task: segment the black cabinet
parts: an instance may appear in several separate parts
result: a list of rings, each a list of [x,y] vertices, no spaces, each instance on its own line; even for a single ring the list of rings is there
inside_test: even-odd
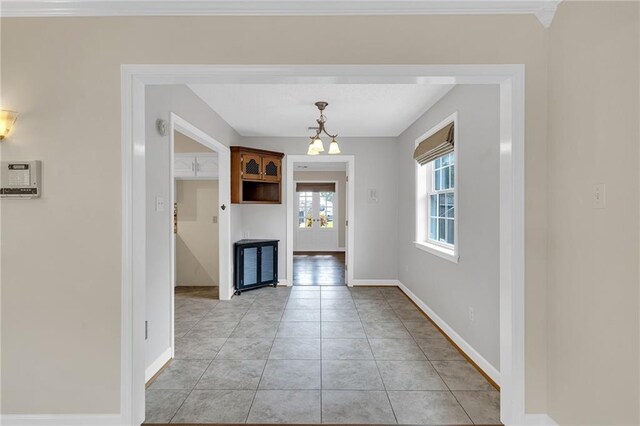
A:
[[[234,278],[235,294],[241,294],[242,291],[269,285],[276,287],[278,283],[278,244],[279,240],[267,240],[245,239],[236,242],[234,246]]]

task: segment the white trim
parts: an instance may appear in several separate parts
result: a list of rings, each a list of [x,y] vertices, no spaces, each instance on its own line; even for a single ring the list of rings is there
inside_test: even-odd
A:
[[[352,287],[354,278],[353,271],[355,247],[355,219],[355,157],[352,155],[320,155],[316,156],[300,155],[286,155],[286,170],[286,272],[289,279],[293,278],[293,232],[294,216],[292,203],[295,201],[294,194],[294,163],[305,162],[303,163],[316,162],[343,162],[347,164],[347,178],[346,189],[347,215],[348,225],[346,228],[346,243],[347,249],[346,253],[347,275],[347,285]]]
[[[201,16],[205,15],[226,16],[308,16],[349,15],[459,15],[534,14],[546,28],[550,25],[559,1],[554,0],[405,0],[401,2],[385,0],[349,0],[320,2],[304,0],[169,0],[162,1],[152,0],[71,0],[63,2],[56,0],[3,0],[1,17],[49,17],[72,16]]]
[[[4,426],[97,426],[120,426],[126,424],[125,419],[118,414],[81,414],[77,415],[61,414],[22,415],[14,415],[10,414],[0,416],[0,423]]]
[[[123,252],[122,279],[121,410],[124,425],[139,425],[144,418],[144,388],[145,236],[144,87],[148,84],[239,83],[372,83],[500,84],[500,305],[501,421],[505,424],[525,424],[524,400],[525,381],[524,370],[524,189],[524,65],[502,64],[497,65],[183,65],[122,65],[122,203],[123,211],[122,230]],[[354,170],[349,170],[349,185],[354,185]],[[353,239],[354,224],[350,216],[349,233]],[[331,162],[336,156],[315,156]],[[287,209],[288,214],[292,217],[293,209]],[[353,261],[348,267],[353,274]],[[350,208],[354,197],[348,201]],[[354,252],[348,247],[350,257]],[[309,157],[299,156],[308,161]]]
[[[501,380],[501,373],[483,357],[450,326],[440,317],[424,302],[403,284],[399,281],[399,286],[408,297],[435,322],[438,327],[483,371],[496,383],[500,386]]]
[[[218,175],[218,201],[220,205],[224,204],[228,207],[223,211],[219,210],[219,220],[218,224],[219,234],[219,275],[218,280],[220,300],[229,300],[233,292],[233,278],[230,212],[230,149],[206,133],[179,116],[172,112],[170,116],[170,183],[175,181],[173,168],[174,158],[174,130],[179,132],[217,153],[219,166]],[[171,275],[174,276],[175,264],[175,247],[172,243],[171,252]],[[170,191],[170,206],[172,210],[175,201],[174,184]],[[172,221],[169,228],[172,240],[174,239],[173,226]]]
[[[280,279],[279,277],[278,282],[278,287],[283,286],[283,287],[287,287],[291,285],[291,283],[286,279]]]
[[[459,260],[459,255],[454,251],[438,245],[426,242],[414,241],[414,244],[416,248],[437,256],[441,258],[457,264]]]
[[[379,286],[383,287],[388,286],[400,286],[400,281],[393,279],[353,279],[353,286]]]
[[[167,348],[150,366],[146,368],[145,373],[145,383],[147,383],[154,375],[158,373],[167,362],[173,358],[173,352],[172,348]]]
[[[343,247],[341,248],[322,250],[305,250],[295,249],[293,254],[298,253],[315,253],[319,252],[334,253],[344,252],[347,250]]]
[[[500,264],[500,350],[501,392],[501,420],[506,424],[522,424],[525,416],[525,298],[524,294],[525,286],[524,265],[525,257],[524,240],[525,214],[524,203],[525,135],[525,112],[525,73],[523,65],[520,70],[500,83]]]

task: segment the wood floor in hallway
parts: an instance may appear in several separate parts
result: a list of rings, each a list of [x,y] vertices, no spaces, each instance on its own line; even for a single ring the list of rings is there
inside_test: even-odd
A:
[[[301,252],[294,252],[293,265],[293,285],[298,286],[326,286],[330,285],[339,286],[345,286],[345,252],[320,253],[312,252],[307,253]]]

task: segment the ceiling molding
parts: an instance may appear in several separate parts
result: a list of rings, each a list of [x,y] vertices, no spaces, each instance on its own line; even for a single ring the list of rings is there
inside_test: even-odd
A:
[[[0,17],[51,17],[128,16],[281,16],[356,15],[480,15],[503,14],[531,14],[536,16],[545,27],[549,26],[560,0],[326,0],[322,1],[310,0],[64,0],[1,0]]]

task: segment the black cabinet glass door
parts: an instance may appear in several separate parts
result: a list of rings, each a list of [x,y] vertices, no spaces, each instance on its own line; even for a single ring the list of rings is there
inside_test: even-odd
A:
[[[235,290],[235,294],[239,294],[245,290],[270,285],[276,286],[278,282],[278,275],[277,271],[278,259],[278,240],[241,240],[235,243],[234,276]]]

